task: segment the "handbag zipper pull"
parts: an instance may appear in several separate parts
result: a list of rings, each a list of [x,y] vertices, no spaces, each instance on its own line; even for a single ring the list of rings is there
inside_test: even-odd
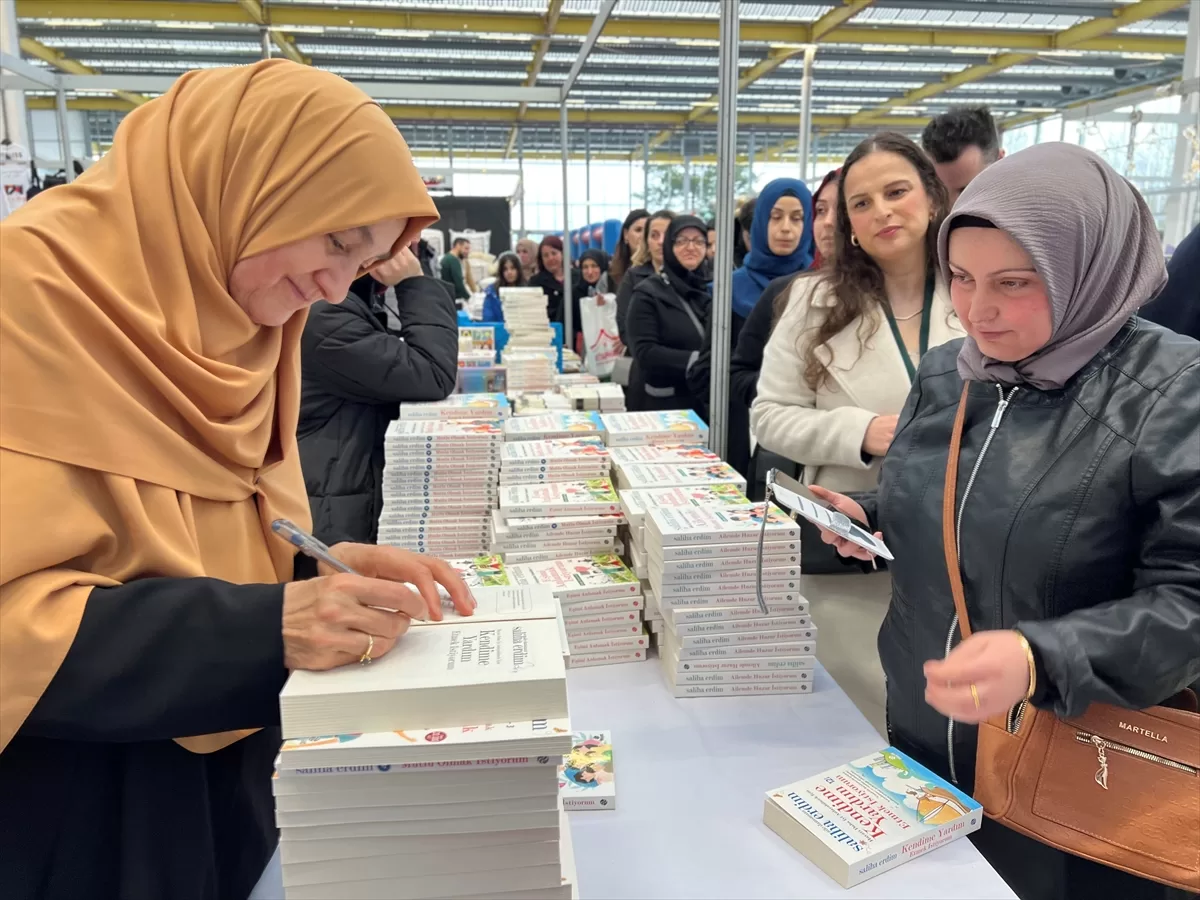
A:
[[[1096,748],[1097,752],[1098,762],[1100,767],[1096,773],[1095,778],[1096,783],[1104,789],[1108,790],[1108,773],[1109,771],[1106,750],[1103,740],[1097,736],[1093,736],[1091,742]]]

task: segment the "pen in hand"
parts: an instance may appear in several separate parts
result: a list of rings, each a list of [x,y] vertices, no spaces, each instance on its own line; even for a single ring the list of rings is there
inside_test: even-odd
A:
[[[358,575],[359,573],[335,557],[328,546],[290,521],[281,518],[273,521],[271,527],[274,533],[293,545],[304,555],[328,566],[336,571],[347,574]]]

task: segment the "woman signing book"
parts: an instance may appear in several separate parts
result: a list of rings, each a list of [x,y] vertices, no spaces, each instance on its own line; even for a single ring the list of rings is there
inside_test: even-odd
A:
[[[307,308],[318,299],[341,302],[355,277],[390,259],[437,216],[402,138],[381,108],[354,86],[327,72],[274,59],[251,66],[187,73],[163,97],[142,105],[122,122],[110,152],[78,180],[36,199],[0,224],[0,750],[0,862],[6,898],[118,897],[129,900],[247,897],[276,842],[269,778],[280,741],[278,695],[290,669],[327,669],[387,653],[413,618],[440,618],[439,581],[465,612],[471,600],[447,564],[383,548],[340,544],[333,553],[358,572],[295,581],[294,548],[270,533],[275,518],[310,521],[296,439],[300,390],[300,342]]]

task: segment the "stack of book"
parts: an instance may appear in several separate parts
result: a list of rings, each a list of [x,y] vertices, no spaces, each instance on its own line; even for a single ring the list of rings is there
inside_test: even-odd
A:
[[[506,368],[509,390],[516,391],[544,391],[553,389],[555,369],[556,353],[552,348],[518,348],[506,348],[502,353],[502,361]]]
[[[555,387],[560,390],[571,386],[590,385],[596,385],[600,383],[600,379],[595,375],[585,372],[576,372],[572,373],[562,373],[555,376]]]
[[[492,552],[504,555],[506,562],[529,562],[568,557],[591,552],[612,552],[615,548],[616,531],[622,521],[620,502],[608,477],[572,481],[507,484],[501,486],[498,509],[492,519],[491,544]]]
[[[514,415],[519,416],[537,415],[548,412],[566,412],[571,410],[570,404],[566,397],[555,391],[545,390],[535,391],[510,391],[509,396],[513,404]]]
[[[669,508],[736,505],[741,506],[750,505],[751,501],[738,485],[717,483],[685,486],[669,486],[657,488],[620,490],[619,495],[627,529],[627,545],[631,567],[640,578],[649,580],[649,561],[647,556],[644,532],[645,518],[648,510],[658,507]]]
[[[746,479],[725,461],[705,464],[677,463],[618,464],[615,468],[616,483],[620,489],[644,489],[659,486],[731,485],[742,491],[746,490]]]
[[[510,440],[503,447],[501,457],[501,484],[509,484],[574,481],[608,477],[610,473],[610,454],[601,437],[595,436],[562,437],[539,440]]]
[[[668,688],[678,697],[811,692],[817,632],[808,615],[808,605],[799,591],[799,527],[774,506],[769,513],[763,544],[762,594],[767,608],[765,615],[757,601],[758,542],[762,526],[763,504],[648,509],[644,520],[649,579],[655,607],[650,617],[660,623],[656,641]]]
[[[379,522],[378,543],[441,556],[472,556],[486,552],[490,515],[497,502],[503,431],[497,421],[416,419],[401,419],[390,424],[385,436],[383,490],[383,507]]]
[[[509,334],[507,347],[518,348],[534,347],[538,348],[551,347],[554,337],[547,313],[545,294],[538,288],[509,288],[499,290],[506,328]]]
[[[561,606],[569,648],[571,668],[645,660],[650,640],[644,630],[642,615],[644,601],[639,580],[617,555],[599,554],[594,556],[540,563],[510,564],[507,570],[511,583],[520,586],[542,585],[552,589]]]
[[[566,374],[573,374],[580,373],[582,366],[582,359],[576,352],[565,346],[562,352],[562,372]]]
[[[399,407],[399,420],[404,421],[484,420],[495,421],[508,419],[511,414],[511,408],[505,393],[477,393],[475,394],[454,394],[441,401],[401,403]]]
[[[485,588],[475,620],[450,615],[445,623],[412,627],[394,650],[367,666],[348,666],[326,672],[293,672],[280,696],[284,738],[273,781],[284,889],[289,900],[335,900],[343,898],[555,897],[574,897],[574,862],[559,793],[558,767],[572,746],[559,627],[548,614],[553,601],[511,588],[491,590],[507,600],[492,602]]]
[[[561,388],[562,392],[574,410],[597,410],[603,412],[625,412],[625,396],[620,386],[613,384],[595,384],[593,385],[574,385]]]
[[[602,416],[607,443],[612,447],[650,444],[702,444],[708,441],[708,425],[692,410],[672,410],[653,412],[629,412],[607,413]]]

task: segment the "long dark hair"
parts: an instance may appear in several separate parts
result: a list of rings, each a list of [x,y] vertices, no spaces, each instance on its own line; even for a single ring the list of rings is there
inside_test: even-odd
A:
[[[860,247],[851,242],[852,230],[846,201],[845,188],[850,171],[857,162],[874,152],[890,152],[902,157],[911,164],[917,173],[929,200],[932,215],[925,237],[925,264],[927,273],[936,273],[938,265],[937,237],[941,223],[950,210],[949,196],[929,159],[912,140],[896,132],[882,132],[862,141],[847,157],[842,167],[837,200],[834,254],[817,276],[827,279],[836,301],[811,336],[801,335],[800,357],[805,360],[805,381],[815,391],[828,377],[828,370],[813,351],[830,340],[862,316],[859,331],[860,351],[879,323],[865,314],[887,302],[883,274],[876,262]]]
[[[650,227],[655,220],[664,220],[669,224],[676,216],[675,212],[669,209],[661,209],[648,216],[641,246],[633,257],[633,262],[637,265],[652,265],[653,261],[648,248],[648,242]]]
[[[645,209],[634,209],[626,217],[621,228],[619,240],[608,268],[608,276],[609,286],[614,292],[619,286],[624,274],[631,265],[632,252],[629,245],[627,237],[629,229],[640,219],[648,219],[649,211]]]
[[[515,252],[506,251],[498,258],[496,271],[497,287],[522,287],[526,285],[520,259]],[[510,263],[514,267],[517,275],[517,280],[511,284],[504,279],[504,266]]]

